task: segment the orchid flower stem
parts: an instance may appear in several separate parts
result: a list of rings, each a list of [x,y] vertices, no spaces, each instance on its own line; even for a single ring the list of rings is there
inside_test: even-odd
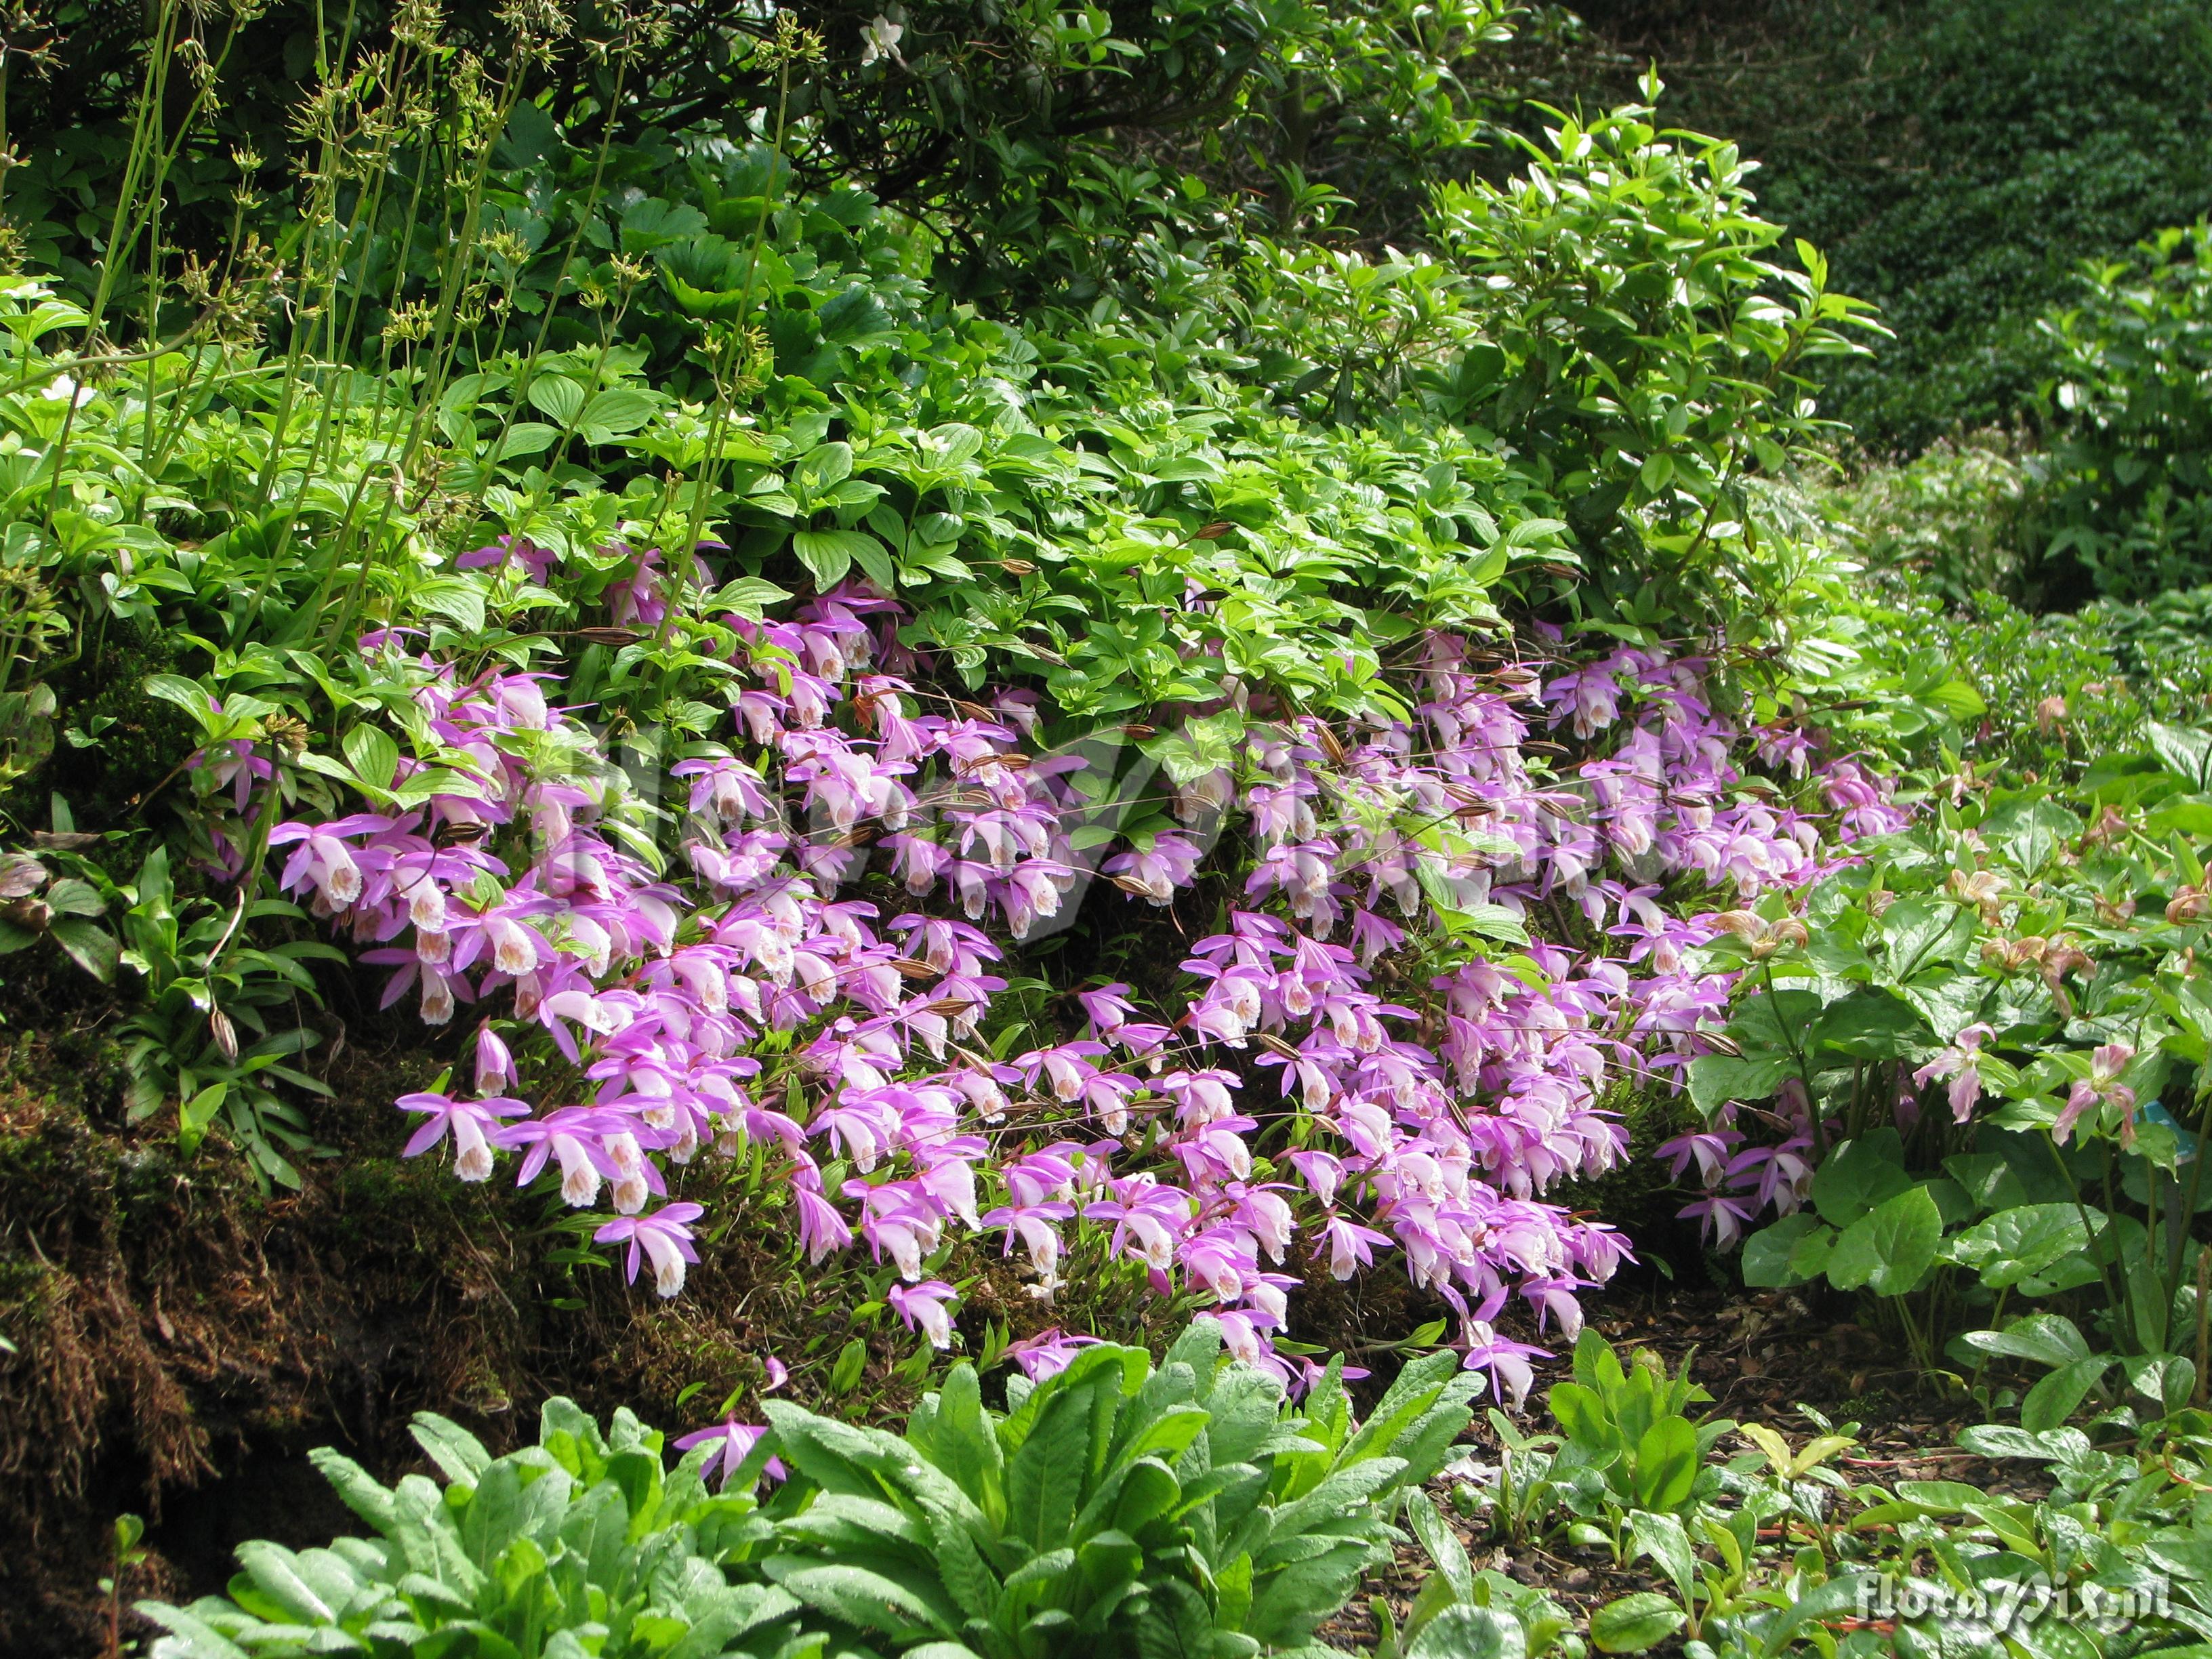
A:
[[[2116,1291],[2108,1266],[2098,1247],[2100,1242],[2100,1236],[2091,1224],[2086,1205],[2081,1198],[2078,1182],[2055,1139],[2045,1137],[2045,1143],[2072,1198],[2099,1271],[2100,1281],[2108,1304],[2117,1310],[2120,1307],[2120,1298]]]
[[[1806,1093],[1806,1103],[1816,1157],[1825,1158],[1827,1146],[1820,1105],[1815,1096],[1813,1079],[1801,1040],[1783,1018],[1770,960],[1759,963],[1762,978],[1770,1008],[1773,1012],[1777,1029],[1780,1030],[1793,1058]]]

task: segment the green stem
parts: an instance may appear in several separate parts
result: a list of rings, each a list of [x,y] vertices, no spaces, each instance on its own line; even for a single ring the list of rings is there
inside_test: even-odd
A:
[[[2094,1261],[2098,1268],[2100,1281],[2108,1305],[2119,1308],[2120,1302],[2106,1265],[2099,1249],[2100,1237],[2095,1229],[2091,1225],[2086,1205],[2081,1199],[2078,1182],[2055,1139],[2046,1137],[2045,1143],[2070,1194],[2085,1231]],[[2107,1227],[2112,1224],[2107,1212]]]

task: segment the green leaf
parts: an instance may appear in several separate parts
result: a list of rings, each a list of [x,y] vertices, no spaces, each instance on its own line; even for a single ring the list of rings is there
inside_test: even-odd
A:
[[[136,1609],[171,1634],[161,1644],[168,1659],[251,1659],[246,1650],[234,1644],[193,1611],[149,1601],[136,1603]],[[222,1603],[202,1603],[219,1607]]]
[[[1686,1603],[1693,1593],[1698,1565],[1691,1541],[1680,1519],[1673,1514],[1638,1510],[1630,1516],[1632,1544],[1634,1553],[1647,1556],[1665,1572]]]
[[[1914,895],[1897,900],[1883,914],[1879,926],[1886,945],[1890,971],[1898,981],[1906,981],[1933,966],[1961,963],[1977,935],[1978,916],[1973,909],[1934,895]]]
[[[2027,1276],[2041,1273],[2065,1257],[2086,1248],[2092,1236],[2080,1206],[2070,1203],[2025,1204],[1997,1212],[1959,1235],[1951,1244],[1951,1255],[1963,1265],[1978,1269],[1984,1284],[1994,1290],[2011,1287]]]
[[[2165,766],[2200,792],[2212,792],[2212,732],[2170,726],[2153,720],[2147,725],[2147,733],[2153,752]]]
[[[410,1433],[426,1454],[453,1485],[472,1487],[493,1462],[489,1453],[476,1437],[457,1424],[432,1412],[416,1413],[410,1425]]]
[[[1685,1417],[1662,1417],[1643,1433],[1636,1446],[1631,1493],[1638,1506],[1646,1510],[1671,1511],[1680,1508],[1688,1500],[1700,1462],[1697,1431]]]
[[[851,477],[854,453],[849,444],[839,441],[819,445],[800,458],[793,469],[793,481],[817,495]]]
[[[1759,1055],[1735,1056],[1717,1054],[1704,1055],[1692,1060],[1688,1069],[1690,1091],[1694,1106],[1709,1119],[1729,1100],[1754,1103],[1771,1098],[1786,1079],[1795,1074],[1795,1061],[1786,1051]]]
[[[1810,1052],[1840,1054],[1856,1060],[1880,1060],[1905,1058],[1925,1046],[1929,1036],[1924,1019],[1916,1008],[1884,991],[1862,988],[1826,1009],[1808,1034],[1806,1046]]]
[[[66,877],[52,883],[45,896],[46,902],[58,915],[89,918],[104,917],[107,906],[98,890],[88,883],[76,878]]]
[[[1808,1190],[1820,1218],[1838,1227],[1847,1226],[1912,1184],[1903,1167],[1901,1143],[1894,1130],[1884,1130],[1834,1146],[1814,1175]]]
[[[790,1558],[775,1558],[764,1565],[784,1589],[808,1604],[861,1629],[879,1631],[896,1638],[921,1631],[947,1637],[957,1628],[957,1616],[949,1606],[932,1603],[916,1589],[879,1571],[848,1565],[789,1565]]]
[[[1802,1282],[1805,1276],[1793,1270],[1791,1255],[1808,1231],[1822,1224],[1812,1212],[1801,1210],[1748,1237],[1743,1243],[1740,1265],[1744,1284],[1752,1288],[1778,1288]]]
[[[358,776],[378,789],[391,789],[396,778],[400,755],[397,741],[379,727],[359,725],[347,732],[343,741],[343,749]]]
[[[793,596],[787,590],[761,577],[738,578],[724,585],[702,605],[702,611],[709,612],[729,610],[750,620],[760,620],[768,606],[787,600]]]
[[[1648,1591],[1635,1593],[1610,1601],[1591,1616],[1590,1639],[1601,1652],[1618,1654],[1641,1653],[1670,1637],[1687,1621],[1683,1609],[1667,1595]]]
[[[872,560],[888,557],[879,543],[862,531],[835,529],[822,531],[804,530],[793,532],[793,551],[816,579],[817,588],[826,591],[843,580],[855,560],[865,555]]]
[[[2179,1412],[2191,1399],[2196,1381],[2196,1363],[2185,1357],[2171,1353],[2123,1357],[2120,1362],[2133,1391],[2156,1403],[2163,1413]]]
[[[204,728],[218,719],[213,714],[214,696],[208,689],[198,682],[173,674],[155,674],[147,678],[144,688],[148,695],[176,705],[193,716]]]
[[[1924,1187],[1916,1186],[1889,1199],[1843,1230],[1830,1256],[1827,1271],[1831,1283],[1845,1291],[1866,1286],[1882,1295],[1902,1295],[1916,1287],[1935,1261],[1942,1232],[1942,1216],[1934,1199]]]
[[[1446,1607],[1426,1623],[1407,1651],[1407,1659],[1526,1659],[1528,1641],[1517,1620],[1504,1611],[1477,1606],[1459,1605]]]
[[[1765,1629],[1759,1650],[1760,1659],[1775,1659],[1806,1624],[1838,1616],[1859,1605],[1871,1575],[1853,1573],[1835,1577],[1802,1596],[1777,1615]]]
[[[586,442],[595,446],[612,443],[643,427],[652,417],[657,407],[656,400],[646,392],[634,388],[620,387],[599,391],[584,408],[576,429]]]
[[[1405,1502],[1408,1523],[1441,1574],[1460,1600],[1466,1601],[1474,1595],[1474,1571],[1466,1548],[1425,1494],[1415,1488],[1407,1492]]]
[[[495,464],[538,455],[550,448],[561,434],[556,426],[539,422],[520,422],[510,428],[497,443],[489,459]]]
[[[1006,1474],[1009,1529],[1035,1550],[1050,1549],[1063,1542],[1074,1516],[1088,1465],[1093,1385],[1060,1389],[1046,1401],[1027,1439],[1009,1462]]]
[[[2022,1401],[2021,1410],[2021,1426],[2032,1433],[2040,1434],[2058,1428],[2071,1416],[2091,1389],[2098,1384],[2112,1363],[2111,1358],[2093,1357],[2070,1362],[2040,1378]]]
[[[583,386],[568,377],[542,372],[532,377],[527,393],[527,402],[561,428],[572,427],[585,407],[586,396]]]
[[[460,575],[434,578],[415,587],[410,598],[417,610],[443,617],[469,633],[480,633],[484,629],[486,611],[486,592],[478,581]]]
[[[1969,1348],[1998,1356],[2028,1359],[2049,1367],[2062,1367],[2091,1358],[2091,1348],[2072,1320],[2054,1313],[2038,1313],[2017,1320],[2002,1330],[1982,1330],[1966,1333],[1960,1340]]]

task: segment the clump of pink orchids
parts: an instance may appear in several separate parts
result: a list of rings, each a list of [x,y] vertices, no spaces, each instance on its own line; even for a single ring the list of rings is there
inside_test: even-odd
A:
[[[1804,777],[1813,745],[1793,729],[1746,732],[1707,703],[1702,664],[1626,648],[1549,679],[1523,663],[1479,665],[1463,640],[1431,634],[1401,688],[1413,718],[1328,724],[1235,690],[1243,732],[1224,763],[1156,774],[1133,747],[1042,744],[1051,711],[1025,690],[955,700],[896,638],[897,608],[852,585],[804,604],[788,621],[739,624],[729,746],[674,765],[683,832],[664,862],[645,831],[652,815],[543,676],[418,661],[416,702],[455,787],[413,811],[282,825],[283,883],[391,969],[386,1004],[411,994],[433,1026],[475,1009],[471,1087],[405,1096],[414,1156],[446,1144],[461,1180],[546,1181],[569,1206],[611,1212],[595,1235],[666,1297],[682,1291],[703,1207],[669,1189],[701,1158],[764,1156],[789,1192],[796,1249],[812,1264],[860,1249],[896,1273],[888,1305],[939,1348],[955,1340],[947,1255],[963,1234],[1019,1256],[1035,1296],[1052,1298],[1082,1237],[1170,1292],[1207,1297],[1235,1352],[1289,1375],[1273,1349],[1304,1258],[1346,1279],[1389,1255],[1456,1314],[1467,1358],[1519,1401],[1534,1350],[1496,1328],[1510,1297],[1571,1339],[1581,1293],[1629,1255],[1618,1231],[1545,1200],[1556,1182],[1613,1166],[1626,1149],[1611,1091],[1702,1053],[1699,1030],[1724,1019],[1730,983],[1684,967],[1717,923],[1662,902],[1668,883],[1737,898],[1810,880],[1833,838],[1898,817],[1880,781],[1848,761],[1826,767],[1809,814],[1743,787],[1739,754]],[[1180,1004],[1150,1010],[1121,982],[1077,988],[1062,1025],[994,1048],[988,1040],[1006,951],[1068,921],[1080,902],[1170,906],[1206,869],[1242,884],[1218,932],[1188,945]],[[1501,937],[1556,902],[1576,907],[1617,950],[1589,957],[1539,940],[1490,956],[1469,932]],[[1525,747],[1540,720],[1608,753],[1540,775]],[[1130,791],[1167,798],[1168,811],[1122,831]],[[1070,1338],[1019,1356],[1033,1370],[1063,1361]],[[1762,1178],[1800,1176],[1778,1149]]]

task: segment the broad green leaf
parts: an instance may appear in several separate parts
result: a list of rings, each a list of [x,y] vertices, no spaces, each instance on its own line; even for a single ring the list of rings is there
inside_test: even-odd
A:
[[[957,1626],[957,1616],[950,1605],[934,1603],[915,1586],[874,1570],[840,1564],[792,1565],[789,1558],[774,1558],[764,1565],[781,1587],[802,1601],[860,1629],[879,1631],[896,1638],[922,1631],[948,1637]]]
[[[380,728],[366,725],[355,726],[345,734],[342,747],[357,775],[364,781],[380,789],[390,789],[396,778],[400,753],[397,742]]]
[[[1683,1417],[1665,1417],[1656,1422],[1639,1437],[1635,1450],[1631,1496],[1641,1509],[1671,1511],[1680,1508],[1687,1500],[1695,1480],[1699,1461],[1697,1430]]]
[[[2198,792],[2212,792],[2212,732],[2150,721],[2145,729],[2152,749],[2160,762]]]
[[[819,589],[826,591],[843,580],[857,557],[866,553],[871,559],[883,555],[882,545],[863,532],[840,529],[798,531],[793,534],[793,552],[815,578]]]
[[[2071,1361],[2039,1379],[2022,1401],[2021,1408],[2021,1426],[2032,1433],[2042,1433],[2059,1427],[2074,1413],[2090,1390],[2097,1385],[2112,1362],[2109,1358],[2092,1358]]]
[[[1474,1593],[1474,1571],[1466,1547],[1449,1526],[1426,1494],[1415,1488],[1406,1494],[1406,1509],[1408,1523],[1443,1577],[1460,1600],[1468,1600]]]
[[[1984,818],[1979,830],[1984,841],[2000,849],[2025,877],[2037,875],[2065,844],[2081,836],[2085,826],[2077,816],[2044,795],[2021,795],[1994,807]]]
[[[1462,1605],[1446,1607],[1426,1623],[1407,1650],[1407,1659],[1525,1659],[1528,1644],[1519,1622],[1505,1612],[1481,1607]]]
[[[1672,1513],[1656,1513],[1638,1510],[1630,1516],[1632,1552],[1650,1558],[1671,1580],[1678,1595],[1686,1598],[1692,1595],[1698,1565],[1690,1540],[1680,1519]]]
[[[509,428],[494,448],[490,459],[495,465],[540,454],[551,447],[560,435],[558,427],[541,422],[520,422]]]
[[[418,585],[410,597],[418,609],[448,620],[467,633],[481,633],[484,628],[486,611],[486,592],[480,582],[465,576],[437,577]]]
[[[564,375],[540,373],[531,378],[526,401],[560,428],[573,427],[585,407],[586,395],[582,386]]]
[[[1676,1602],[1664,1595],[1646,1591],[1620,1597],[1599,1608],[1590,1620],[1590,1638],[1600,1651],[1611,1654],[1643,1653],[1674,1634],[1686,1621],[1686,1615]]]
[[[451,1482],[462,1486],[473,1486],[489,1466],[493,1459],[480,1442],[459,1425],[428,1411],[416,1413],[410,1425],[411,1436]]]
[[[1835,1146],[1821,1163],[1810,1184],[1810,1198],[1821,1218],[1838,1228],[1847,1226],[1912,1184],[1902,1164],[1902,1146],[1894,1130],[1885,1130]]]
[[[1748,1237],[1743,1243],[1740,1264],[1744,1284],[1752,1288],[1778,1288],[1802,1282],[1805,1276],[1796,1272],[1791,1266],[1791,1255],[1810,1230],[1823,1225],[1811,1212],[1801,1210]]]
[[[1935,895],[1913,895],[1896,900],[1883,914],[1879,925],[1887,947],[1887,965],[1895,980],[1903,982],[1935,966],[1962,962],[1978,932],[1978,916],[1972,908]]]
[[[1062,1542],[1075,1513],[1088,1464],[1093,1384],[1058,1390],[1047,1400],[1028,1437],[1007,1462],[1007,1528],[1034,1549],[1049,1549]]]
[[[1960,1264],[1978,1269],[1984,1284],[1995,1290],[2013,1286],[2028,1275],[2039,1273],[2068,1255],[2086,1248],[2091,1236],[2081,1207],[2072,1204],[2026,1204],[1999,1212],[1960,1234],[1951,1245],[1951,1254]]]
[[[48,934],[79,967],[103,984],[112,984],[120,961],[121,945],[113,934],[89,921],[74,917],[58,916],[49,925]]]
[[[1902,1295],[1916,1287],[1936,1260],[1942,1231],[1942,1218],[1935,1201],[1924,1187],[1916,1186],[1887,1200],[1844,1229],[1828,1260],[1829,1280],[1840,1289],[1869,1288],[1882,1295]]]
[[[2048,1367],[2060,1367],[2089,1358],[2092,1352],[2087,1340],[2071,1320],[2054,1313],[2038,1313],[2016,1320],[2002,1330],[1970,1331],[1960,1339],[1967,1346],[1990,1354],[2029,1359]]]
[[[1884,991],[1863,988],[1828,1007],[1814,1025],[1805,1042],[1809,1053],[1840,1054],[1856,1060],[1885,1060],[1908,1057],[1927,1045],[1929,1034],[1918,1010]]]
[[[1687,1072],[1692,1103],[1708,1120],[1729,1100],[1754,1103],[1771,1098],[1786,1079],[1796,1074],[1795,1060],[1787,1052],[1754,1055],[1703,1055],[1692,1060]]]

